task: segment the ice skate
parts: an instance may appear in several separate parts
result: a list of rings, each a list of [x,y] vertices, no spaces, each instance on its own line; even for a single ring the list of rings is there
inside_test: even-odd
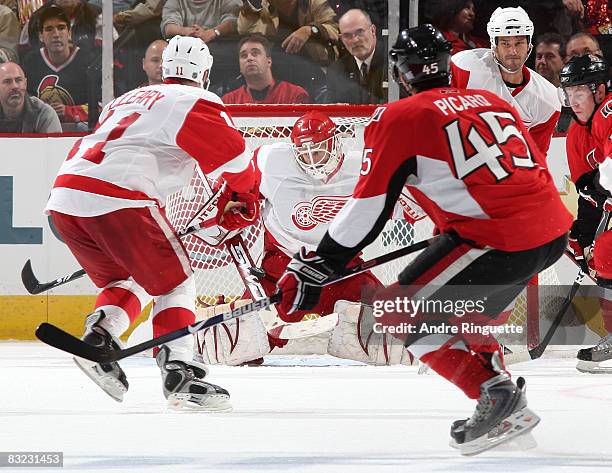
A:
[[[123,395],[127,392],[129,385],[125,374],[117,362],[101,364],[77,357],[73,357],[74,361],[79,368],[106,393],[115,400],[119,402],[123,402]],[[119,340],[115,338],[105,329],[99,325],[100,321],[105,317],[104,311],[97,311],[88,316],[86,323],[86,329],[85,334],[82,340],[94,346],[103,347],[110,349],[117,349],[121,348]]]
[[[164,396],[168,399],[168,408],[179,410],[185,408],[215,412],[227,412],[232,410],[228,391],[216,385],[203,381],[207,374],[206,366],[195,361],[187,362],[169,359],[171,350],[166,346],[162,346],[156,357],[157,363],[161,370]]]
[[[526,434],[539,423],[540,418],[527,407],[527,401],[525,395],[525,382],[523,378],[518,378],[515,385],[506,373],[502,373],[482,384],[480,389],[481,395],[474,414],[469,419],[456,421],[451,427],[451,447],[459,449],[462,455],[475,455],[505,442],[518,436]]]
[[[609,334],[600,340],[596,346],[589,348],[579,350],[577,357],[578,361],[576,367],[577,370],[585,373],[606,374],[612,374],[612,365],[608,366],[600,366],[601,363],[612,359],[612,334]]]

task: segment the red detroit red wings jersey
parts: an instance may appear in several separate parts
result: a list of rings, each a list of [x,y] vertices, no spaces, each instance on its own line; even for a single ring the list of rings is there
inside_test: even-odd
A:
[[[127,93],[106,105],[95,131],[77,142],[60,168],[46,209],[83,217],[101,215],[126,207],[163,206],[168,195],[186,185],[194,172],[196,163],[211,178],[225,177],[232,189],[238,192],[247,192],[253,189],[255,182],[255,172],[242,135],[234,128],[222,102],[216,95],[199,88],[176,84],[161,84],[140,88]]]
[[[347,248],[361,247],[375,237],[388,217],[404,181],[417,201],[442,232],[453,231],[479,245],[507,251],[518,251],[538,247],[566,233],[571,225],[572,217],[561,202],[551,176],[545,166],[545,159],[532,140],[515,110],[506,102],[492,93],[481,90],[434,89],[377,109],[366,129],[361,175],[352,197],[330,226],[329,235],[334,241]]]

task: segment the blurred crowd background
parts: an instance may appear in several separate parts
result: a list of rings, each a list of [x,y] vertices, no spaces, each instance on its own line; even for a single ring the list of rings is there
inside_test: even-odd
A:
[[[115,97],[131,89],[161,81],[161,55],[169,39],[176,34],[198,36],[207,43],[214,57],[210,88],[229,104],[260,103],[332,103],[365,104],[386,103],[390,98],[387,52],[394,39],[388,33],[413,25],[429,22],[440,28],[453,45],[453,53],[467,49],[490,47],[485,25],[496,7],[521,6],[527,11],[535,25],[534,48],[527,65],[558,86],[560,69],[572,55],[590,52],[612,59],[612,6],[608,0],[523,0],[516,1],[464,0],[112,0],[113,17],[113,88]],[[42,133],[87,131],[95,124],[102,100],[102,0],[0,0],[0,133]]]

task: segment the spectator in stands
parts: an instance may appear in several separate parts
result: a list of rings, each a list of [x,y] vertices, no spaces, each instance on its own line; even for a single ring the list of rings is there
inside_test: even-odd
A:
[[[219,37],[230,36],[236,32],[237,16],[241,4],[240,0],[211,0],[207,1],[189,0],[167,0],[163,8],[162,15],[161,29],[163,36],[168,39],[176,35],[197,37],[208,43]]]
[[[452,49],[451,54],[470,49],[489,47],[488,41],[474,36],[471,33],[474,27],[474,23],[476,15],[475,7],[472,0],[447,0],[441,1],[432,2],[433,12],[433,16],[432,23],[442,31],[446,38],[452,45]]]
[[[238,31],[240,35],[258,33],[280,44],[284,51],[288,54],[301,54],[319,64],[326,65],[337,58],[338,26],[335,13],[326,0],[243,0],[243,5],[240,11],[238,22]]]
[[[574,55],[594,54],[604,57],[598,41],[594,36],[586,32],[575,33],[567,42],[566,48],[565,62],[568,62]]]
[[[33,14],[27,26],[27,30],[28,34],[22,38],[22,46],[24,39],[28,43],[24,46],[34,49],[39,49],[42,45],[39,33],[41,29],[40,21],[46,10],[60,8],[68,19],[71,32],[71,40],[74,45],[85,51],[91,52],[97,47],[101,46],[101,43],[96,43],[96,38],[98,22],[101,24],[101,9],[93,5],[86,1],[76,0],[51,0],[44,5]]]
[[[565,51],[565,46],[563,38],[558,33],[545,33],[537,38],[535,45],[536,56],[535,57],[535,67],[536,71],[550,82],[557,87],[561,86],[559,74],[564,65]]]
[[[70,38],[71,34],[70,22],[63,10],[56,6],[50,6],[41,13],[39,21],[40,28],[39,37],[44,46],[39,50],[31,51],[24,59],[23,65],[28,78],[28,91],[31,95],[36,96],[53,107],[62,123],[87,123],[88,111],[89,87],[95,87],[96,96],[100,96],[100,77],[93,77],[93,85],[85,73],[92,60],[92,56],[75,45],[71,46]],[[82,129],[82,124],[76,128]]]
[[[346,12],[339,20],[340,35],[342,42],[350,54],[339,59],[329,67],[327,79],[328,95],[328,103],[345,103],[358,104],[381,103],[386,101],[386,91],[383,86],[387,69],[385,62],[385,51],[381,44],[377,44],[376,29],[367,13],[358,9],[353,9]]]
[[[27,94],[27,82],[24,72],[20,66],[12,62],[0,63],[0,132],[5,133],[57,133],[62,131],[58,116],[52,108],[40,100]]]
[[[21,27],[20,23],[16,14],[17,8],[15,0],[0,0],[0,62],[17,61],[17,48]]]
[[[252,35],[242,38],[239,44],[239,62],[241,74],[246,84],[222,96],[224,104],[243,104],[247,103],[268,104],[312,103],[310,97],[303,88],[285,81],[276,81],[272,73],[271,44],[266,38],[260,35]]]
[[[378,36],[380,39],[382,30],[387,28],[388,18],[388,0],[335,0],[331,3],[338,17],[342,16],[347,11],[351,9],[360,9],[368,13],[373,23],[376,27]]]
[[[164,4],[164,0],[144,0],[128,10],[120,11],[114,14],[113,21],[118,30],[120,30],[128,26],[135,27],[148,21],[156,19],[161,22],[162,12]]]
[[[144,85],[154,85],[162,83],[162,54],[168,43],[163,40],[155,40],[150,44],[145,53],[145,55],[142,61],[142,67],[147,77],[148,83]]]

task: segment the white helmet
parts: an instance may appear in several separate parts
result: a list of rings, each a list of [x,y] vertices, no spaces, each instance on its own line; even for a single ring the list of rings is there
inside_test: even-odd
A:
[[[526,12],[522,7],[512,7],[504,8],[498,7],[493,13],[487,25],[487,29],[492,47],[496,44],[495,39],[502,36],[528,36],[530,45],[534,30],[533,23]]]
[[[204,73],[211,70],[213,62],[213,58],[206,44],[200,38],[181,36],[174,36],[164,50],[162,56],[162,75],[163,79],[172,78],[178,78],[190,80],[195,82],[202,86]]]

